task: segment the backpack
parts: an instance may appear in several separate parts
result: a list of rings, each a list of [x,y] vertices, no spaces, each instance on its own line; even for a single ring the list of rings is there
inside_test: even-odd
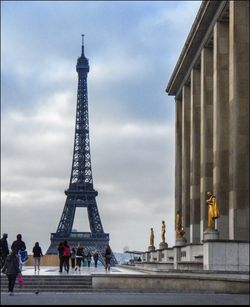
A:
[[[70,248],[65,246],[64,247],[64,254],[62,255],[66,256],[70,256],[71,254]]]
[[[28,260],[28,255],[27,250],[23,250],[25,251],[19,251],[18,255],[19,253],[19,258],[22,264],[26,263]]]
[[[81,247],[79,248],[77,248],[77,250],[76,255],[82,257],[83,255],[83,248]]]

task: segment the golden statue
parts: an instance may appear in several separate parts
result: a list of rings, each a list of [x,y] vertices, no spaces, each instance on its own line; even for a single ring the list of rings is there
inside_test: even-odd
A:
[[[153,228],[151,228],[150,239],[150,246],[154,246],[154,233]]]
[[[165,225],[165,221],[162,221],[162,232],[161,230],[162,242],[166,243],[165,242],[165,234],[166,230],[164,229],[166,229]]]
[[[181,238],[183,237],[185,233],[182,226],[182,219],[181,212],[178,210],[176,213],[176,234],[177,238]]]
[[[208,228],[213,229],[215,229],[215,219],[219,218],[220,215],[216,200],[215,196],[210,192],[207,192],[208,199],[206,201],[208,205]]]

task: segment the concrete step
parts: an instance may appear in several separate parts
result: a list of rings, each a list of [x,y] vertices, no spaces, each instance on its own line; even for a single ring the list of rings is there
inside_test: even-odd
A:
[[[80,285],[62,284],[28,284],[24,283],[23,286],[23,287],[28,288],[38,288],[38,287],[42,288],[46,288],[50,287],[55,288],[92,288],[92,286],[91,284],[85,285],[80,284]],[[1,284],[1,288],[7,288],[8,286],[7,282],[6,284]],[[19,286],[17,282],[16,285],[17,286]]]
[[[14,290],[15,293],[29,293],[42,292],[65,293],[78,293],[89,292],[93,292],[93,289],[91,288],[73,288],[63,289],[59,289],[47,288],[49,289],[43,288],[21,288],[15,287]],[[6,293],[8,292],[8,288],[7,287],[5,288],[0,288],[1,292],[2,293]]]
[[[23,281],[26,283],[33,284],[40,283],[45,284],[50,283],[54,284],[58,283],[63,284],[92,284],[92,279],[71,279],[73,278],[66,279],[68,278],[59,279],[45,278],[47,279],[42,278],[32,279],[25,277],[23,277]],[[1,284],[4,283],[8,283],[8,280],[6,276],[5,278],[1,278]]]
[[[15,286],[15,292],[36,292],[37,290],[40,292],[54,292],[52,291],[61,292],[84,292],[92,290],[92,276],[27,276],[23,276],[24,283],[22,287],[19,286],[17,280]],[[1,276],[1,292],[8,292],[8,281],[7,276]]]

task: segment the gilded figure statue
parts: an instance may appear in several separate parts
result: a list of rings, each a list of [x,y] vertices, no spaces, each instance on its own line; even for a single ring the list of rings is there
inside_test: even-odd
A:
[[[207,195],[208,199],[206,201],[208,205],[208,228],[213,229],[215,229],[215,219],[219,218],[220,215],[216,199],[214,195],[210,192],[207,192]]]
[[[162,232],[161,230],[162,242],[166,243],[165,242],[165,231],[166,233],[165,221],[162,221]]]
[[[150,246],[154,246],[154,233],[153,228],[151,228],[150,237]]]
[[[178,210],[176,213],[176,234],[177,238],[183,238],[183,237],[185,233],[182,226],[182,216],[180,211]]]

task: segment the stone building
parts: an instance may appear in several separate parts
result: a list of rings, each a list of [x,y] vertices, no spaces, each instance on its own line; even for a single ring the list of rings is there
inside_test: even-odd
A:
[[[208,223],[208,211],[206,201],[206,192],[210,191],[215,195],[219,205],[220,215],[216,222],[216,227],[219,232],[219,239],[225,242],[249,242],[249,57],[249,1],[203,1],[198,12],[170,79],[166,89],[167,94],[175,97],[176,120],[175,165],[175,212],[182,211],[182,222],[188,244],[200,244],[203,240],[203,235]]]

